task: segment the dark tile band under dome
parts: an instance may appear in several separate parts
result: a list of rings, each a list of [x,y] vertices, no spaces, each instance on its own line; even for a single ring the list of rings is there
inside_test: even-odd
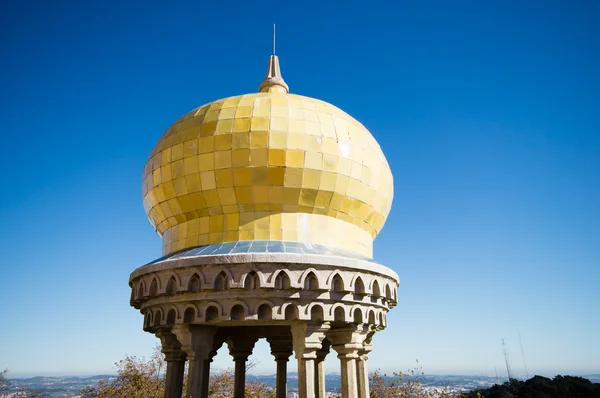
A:
[[[167,260],[175,260],[201,256],[207,256],[252,253],[290,253],[320,255],[341,257],[366,261],[375,262],[372,258],[367,257],[357,253],[323,245],[298,242],[257,240],[255,241],[241,241],[222,243],[196,247],[167,255],[160,258],[147,264],[148,265]]]

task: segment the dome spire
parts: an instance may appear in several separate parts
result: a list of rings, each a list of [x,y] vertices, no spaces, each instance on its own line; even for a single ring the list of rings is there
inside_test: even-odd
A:
[[[259,92],[282,92],[289,93],[289,87],[282,78],[279,64],[279,60],[275,52],[276,35],[275,24],[273,24],[272,54],[269,58],[269,60],[266,77],[265,78],[259,87]]]

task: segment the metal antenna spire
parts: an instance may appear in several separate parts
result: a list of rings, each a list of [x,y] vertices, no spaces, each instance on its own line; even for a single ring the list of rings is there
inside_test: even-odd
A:
[[[522,356],[523,361],[524,363],[527,379],[529,379],[528,369],[527,366],[524,353],[521,337],[520,331],[518,334],[519,335],[519,339]]]
[[[273,27],[273,31],[272,48],[272,54],[275,55],[276,53],[276,27],[274,22]]]

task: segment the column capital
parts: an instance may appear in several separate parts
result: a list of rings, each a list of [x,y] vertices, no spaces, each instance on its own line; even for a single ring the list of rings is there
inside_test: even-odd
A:
[[[369,336],[370,329],[367,325],[362,324],[358,325],[349,325],[339,328],[332,328],[327,334],[327,338],[331,341],[332,347],[338,354],[338,358],[359,358],[361,352],[365,350],[365,346],[364,343]]]
[[[234,359],[234,361],[243,361],[245,362],[252,353],[254,346],[258,339],[257,337],[249,336],[237,336],[231,337],[226,341],[228,345],[230,354]]]
[[[293,352],[293,341],[291,336],[276,336],[272,337],[267,337],[267,340],[270,345],[271,350],[271,354],[274,356],[276,361],[283,361],[288,362],[289,358]]]
[[[195,359],[207,359],[213,348],[217,328],[213,326],[179,324],[172,327],[172,332],[176,335],[178,340],[181,344],[182,349],[187,354],[188,360],[192,361]]]
[[[322,341],[325,339],[326,331],[330,329],[329,323],[298,322],[298,323],[292,324],[291,328],[293,337],[293,348],[297,359],[303,358],[310,359],[316,359],[318,350],[322,349]]]

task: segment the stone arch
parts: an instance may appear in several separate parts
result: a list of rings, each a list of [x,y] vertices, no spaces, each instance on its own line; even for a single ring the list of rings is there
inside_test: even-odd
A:
[[[166,289],[165,291],[167,295],[172,295],[177,293],[177,281],[174,275],[171,275],[167,282]]]
[[[299,312],[297,304],[289,303],[282,309],[283,311],[285,320],[291,321],[294,320],[298,320],[299,318]]]
[[[160,286],[159,287],[159,282],[157,277],[154,277],[152,280],[149,291],[149,296],[154,297],[158,295],[158,290]]]
[[[196,272],[192,274],[188,281],[187,287],[187,291],[190,292],[199,292],[202,288],[202,283],[200,275]]]
[[[144,314],[144,327],[145,329],[152,325],[152,316],[153,315],[152,311],[146,311]]]
[[[379,318],[379,323],[383,328],[385,325],[385,316],[383,310],[381,313],[380,311]]]
[[[282,290],[286,289],[290,289],[292,286],[292,280],[291,276],[287,270],[277,270],[273,275],[272,279],[274,288]]]
[[[371,289],[373,296],[377,297],[381,297],[381,292],[380,288],[379,283],[375,278],[373,281],[373,283]]]
[[[392,298],[391,289],[389,284],[386,284],[385,291],[385,295],[386,299],[391,300]]]
[[[308,290],[312,291],[315,290],[319,290],[319,281],[315,273],[311,271],[307,274],[305,278],[304,277],[303,286],[304,290]]]
[[[341,292],[345,291],[345,284],[343,279],[339,271],[334,271],[330,276],[327,282],[327,284],[330,288],[331,291],[337,292]]]
[[[357,324],[364,323],[363,313],[361,309],[357,307],[354,307],[352,312],[353,318],[353,323]]]
[[[324,321],[324,312],[323,308],[320,304],[316,304],[314,303],[310,305],[309,316],[310,314],[310,320],[313,321]]]
[[[186,323],[193,323],[196,319],[197,309],[192,305],[188,305],[185,309],[183,318],[183,322]]]
[[[376,318],[375,311],[371,309],[368,314],[368,323],[372,325],[375,325],[376,323]]]
[[[137,293],[136,299],[141,300],[143,299],[145,290],[145,285],[143,280],[141,280],[137,287],[137,290],[136,295]]]
[[[261,283],[260,278],[257,272],[253,270],[252,270],[243,277],[243,283],[244,289],[258,289],[261,287]]]
[[[212,283],[213,287],[214,287],[216,282],[218,278],[224,274],[229,282],[228,283],[227,288],[231,287],[230,283],[234,281],[234,276],[230,270],[224,267],[220,267],[220,269],[218,269],[218,272],[215,277]]]
[[[167,325],[174,325],[176,321],[177,317],[177,311],[175,308],[171,308],[168,312],[166,321]]]
[[[344,307],[341,303],[340,305],[336,306],[333,311],[333,316],[334,322],[339,323],[345,323],[346,321],[346,315]]]
[[[216,290],[225,290],[229,288],[229,283],[230,279],[225,271],[221,271],[216,277],[214,281],[213,288]]]
[[[153,315],[153,326],[160,326],[162,323],[163,314],[162,309],[160,309],[160,308],[156,310]]]
[[[311,267],[303,271],[298,280],[298,286],[300,287],[304,286],[305,279],[306,279],[308,275],[312,274],[317,275],[317,271],[316,269]]]
[[[245,319],[247,312],[245,306],[239,303],[239,302],[237,303],[232,305],[229,311],[231,321],[232,320],[236,320],[240,321]]]
[[[263,303],[259,305],[256,311],[257,316],[259,320],[272,320],[273,316],[273,306],[267,302],[263,302]]]
[[[354,285],[354,294],[360,295],[364,295],[366,291],[364,282],[361,276],[356,276],[354,280],[353,287]]]
[[[258,308],[264,304],[270,305],[268,306],[274,309],[276,307],[274,303],[270,300],[266,299],[261,299],[263,300],[260,300],[254,305],[252,314],[258,314]]]
[[[204,317],[205,321],[213,321],[218,320],[221,318],[222,314],[222,309],[220,305],[218,303],[214,302],[210,302],[208,303],[207,303],[204,309]]]

